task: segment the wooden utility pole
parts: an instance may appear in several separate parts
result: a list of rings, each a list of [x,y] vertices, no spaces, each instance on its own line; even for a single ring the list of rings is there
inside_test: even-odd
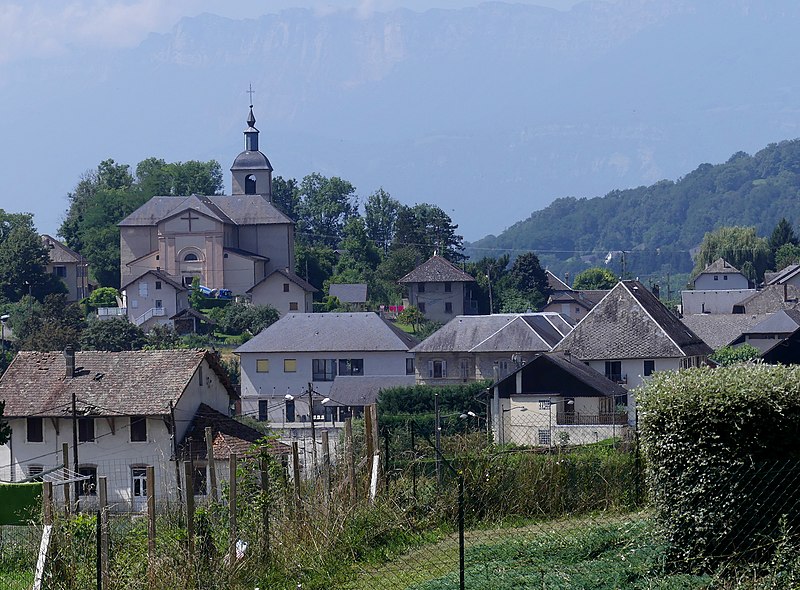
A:
[[[43,525],[53,525],[53,489],[52,482],[46,481],[43,484]]]
[[[236,560],[236,547],[238,534],[237,523],[237,479],[236,475],[237,467],[237,457],[236,453],[230,453],[229,462],[229,543],[229,562],[232,567]]]
[[[195,517],[194,486],[191,461],[183,461],[185,489],[186,521],[187,539],[187,549],[190,560],[194,559],[195,549]]]
[[[270,546],[269,507],[270,496],[269,491],[269,462],[268,451],[262,448],[260,459],[260,483],[262,498],[261,509],[262,527],[261,550],[261,557],[262,563],[268,563],[269,559]]]
[[[70,485],[63,485],[64,493],[64,502],[65,514],[69,515],[71,511],[70,489]],[[65,470],[68,469],[69,461],[69,445],[65,441],[62,445],[62,463]]]
[[[156,579],[155,568],[154,570],[156,555],[156,525],[155,502],[155,475],[154,466],[148,466],[146,469],[146,486],[147,508],[148,530],[148,579],[151,587],[155,585]]]
[[[77,475],[78,471],[79,460],[78,453],[78,435],[76,398],[76,394],[73,390],[71,404],[72,416],[72,428],[73,450],[73,470]],[[75,484],[76,508],[78,505],[80,494],[80,481],[76,481]]]
[[[312,383],[309,382],[307,390],[308,395],[309,411],[311,430],[312,459],[313,469],[313,473],[316,475],[318,465],[317,456],[316,444],[315,421],[313,403],[313,392]]]
[[[352,417],[347,417],[345,421],[345,459],[347,471],[347,476],[350,483],[350,494],[352,503],[355,504],[356,497],[355,464],[352,428]]]
[[[103,590],[110,588],[109,542],[108,509],[107,482],[107,477],[103,476],[98,478],[99,498],[100,510],[99,514],[100,522],[100,558],[101,586]]]
[[[322,434],[323,469],[322,474],[326,502],[330,497],[330,482],[331,472],[330,449],[329,433],[326,429]]]
[[[298,515],[301,508],[301,498],[300,477],[299,454],[299,446],[297,441],[292,441],[293,484],[294,488],[294,493]]]
[[[170,399],[169,405],[172,447],[173,460],[175,463],[176,487],[178,494],[178,502],[182,501],[181,495],[182,491],[181,481],[180,468],[177,450],[177,434],[174,407],[173,403]]]
[[[218,501],[217,485],[216,468],[213,449],[213,436],[211,427],[205,427],[205,437],[207,461],[209,477],[210,491],[211,496],[214,501]]]

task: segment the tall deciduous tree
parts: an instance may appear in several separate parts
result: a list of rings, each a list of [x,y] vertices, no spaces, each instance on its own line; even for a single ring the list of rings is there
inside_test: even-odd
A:
[[[337,247],[343,235],[345,223],[357,214],[355,187],[349,182],[337,177],[326,178],[317,172],[304,177],[300,185],[300,193],[301,199],[297,209],[298,217],[298,225],[297,230],[302,240],[308,243],[328,246],[333,248]]]
[[[752,267],[754,276],[749,278],[759,280],[763,280],[763,275],[770,265],[771,252],[767,240],[756,235],[755,227],[745,227],[733,226],[720,228],[705,235],[696,258],[693,274],[697,274],[718,258],[722,258],[743,272],[747,263]]]
[[[618,281],[616,276],[610,269],[601,267],[595,267],[584,270],[576,276],[572,286],[574,290],[601,290],[610,289],[614,287]]]
[[[393,247],[413,247],[420,251],[424,258],[429,258],[435,251],[452,262],[464,260],[463,249],[463,237],[455,233],[459,225],[453,223],[451,218],[438,206],[422,203],[412,207],[401,205],[397,214]]]
[[[272,182],[272,201],[274,205],[290,218],[293,220],[298,220],[298,209],[300,201],[300,189],[296,179],[285,179],[280,176],[275,176]]]
[[[46,273],[46,265],[49,260],[49,255],[33,225],[33,223],[17,224],[0,243],[0,290],[5,299],[13,302],[18,301],[28,293],[41,300],[49,293],[66,292],[66,288],[62,282],[51,274]]]
[[[399,201],[395,200],[383,188],[379,189],[369,196],[365,205],[365,214],[364,218],[368,237],[386,254],[391,246],[400,205]]]
[[[106,320],[95,320],[91,322],[81,335],[80,340],[81,347],[85,350],[95,350],[117,352],[121,351],[140,350],[147,342],[146,337],[142,329],[132,323],[125,318],[114,317]]]

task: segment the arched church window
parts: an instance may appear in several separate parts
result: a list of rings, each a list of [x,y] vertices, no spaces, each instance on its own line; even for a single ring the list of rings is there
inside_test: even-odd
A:
[[[245,194],[252,195],[256,194],[256,179],[255,175],[250,174],[245,179]]]
[[[184,256],[184,261],[187,262],[194,261],[198,261],[198,256],[194,253],[190,252]]]

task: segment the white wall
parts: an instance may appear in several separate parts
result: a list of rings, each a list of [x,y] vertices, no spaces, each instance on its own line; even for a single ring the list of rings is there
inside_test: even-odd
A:
[[[696,278],[694,282],[694,286],[696,290],[724,290],[747,289],[749,286],[747,278],[739,273],[717,273],[711,274],[703,273]]]

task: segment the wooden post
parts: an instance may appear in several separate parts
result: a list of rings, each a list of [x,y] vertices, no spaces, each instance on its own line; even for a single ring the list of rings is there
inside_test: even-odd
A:
[[[377,413],[377,404],[372,404],[368,407],[371,418],[371,429],[370,434],[372,441],[372,448],[374,453],[379,453],[379,427]]]
[[[373,424],[371,406],[366,406],[364,410],[364,434],[366,446],[366,455],[370,462],[375,450],[375,446],[372,434]]]
[[[110,588],[109,544],[108,508],[107,485],[107,476],[98,477],[99,499],[100,509],[99,513],[100,517],[100,555],[101,585],[103,590]]]
[[[192,560],[194,556],[195,535],[194,524],[195,510],[192,465],[191,461],[184,461],[183,465],[184,467],[185,494],[186,514],[187,548],[189,559]]]
[[[326,502],[330,497],[331,470],[329,434],[326,429],[322,434],[323,469],[322,474]]]
[[[301,496],[300,477],[299,454],[299,446],[297,441],[292,441],[293,483],[296,506],[299,517],[299,512],[301,508]]]
[[[43,525],[53,525],[53,489],[52,482],[46,481],[43,484]]]
[[[236,561],[236,547],[238,534],[237,525],[237,480],[236,476],[237,466],[237,457],[236,453],[230,453],[229,462],[229,556],[229,562],[232,567]]]
[[[155,502],[155,471],[154,466],[147,466],[146,471],[147,516],[148,522],[148,577],[150,586],[153,587],[156,581],[156,576],[154,568],[156,553],[156,525]]]
[[[214,501],[218,501],[217,485],[216,468],[213,450],[213,436],[211,427],[205,427],[205,437],[210,488],[210,493],[211,497]]]
[[[347,469],[347,476],[350,482],[350,490],[351,502],[355,505],[356,497],[355,464],[352,428],[352,417],[347,417],[345,421],[345,458]]]
[[[182,502],[181,493],[182,488],[181,483],[180,468],[177,447],[177,434],[175,416],[173,402],[169,401],[170,419],[170,431],[172,442],[172,457],[175,462],[176,488],[178,495],[178,502]]]
[[[262,498],[261,512],[262,524],[261,553],[261,561],[265,564],[269,562],[270,541],[269,537],[270,533],[269,522],[269,504],[270,500],[269,487],[269,462],[268,451],[262,448],[260,460],[260,483]]]
[[[70,489],[71,485],[63,485],[64,493],[64,502],[65,514],[69,515],[71,511]],[[64,469],[68,469],[69,463],[69,448],[68,443],[64,442],[62,445],[62,462]]]

